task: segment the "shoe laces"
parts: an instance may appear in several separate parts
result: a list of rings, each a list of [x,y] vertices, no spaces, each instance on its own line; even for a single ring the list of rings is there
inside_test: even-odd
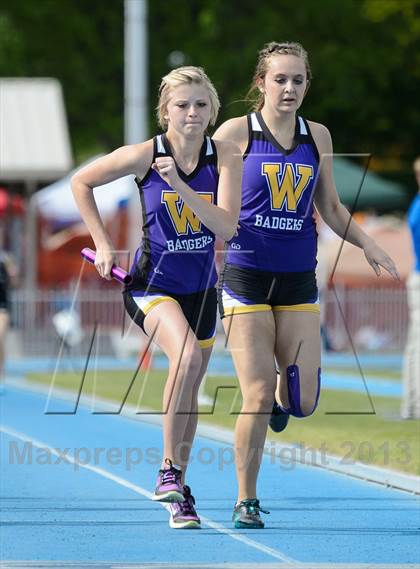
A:
[[[172,461],[169,459],[165,459],[165,464],[166,464],[170,467],[167,469],[160,470],[161,478],[161,482],[163,485],[168,484],[172,484],[177,481],[177,480],[180,476],[180,471],[174,467],[173,466]]]
[[[260,504],[258,499],[244,499],[246,500],[242,500],[239,504],[245,506],[247,514],[253,515],[257,515],[261,512],[265,514],[270,514],[270,512],[261,508]]]
[[[196,515],[195,508],[194,509],[195,501],[195,500],[191,493],[190,487],[186,485],[184,487],[184,496],[185,500],[181,503],[179,504],[182,510],[183,514],[190,515]]]

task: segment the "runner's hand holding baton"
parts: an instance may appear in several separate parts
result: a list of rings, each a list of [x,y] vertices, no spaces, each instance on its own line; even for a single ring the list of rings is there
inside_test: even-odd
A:
[[[132,276],[120,267],[114,264],[111,269],[111,277],[123,284],[130,284],[132,280]],[[86,248],[82,249],[81,254],[84,259],[93,264],[95,263],[96,253],[92,249],[86,247]]]

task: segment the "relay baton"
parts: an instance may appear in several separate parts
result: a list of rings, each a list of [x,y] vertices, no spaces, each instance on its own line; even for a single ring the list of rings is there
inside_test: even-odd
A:
[[[129,284],[132,282],[132,278],[130,274],[120,267],[115,265],[113,265],[111,269],[111,276],[118,281],[123,284]],[[95,252],[91,249],[86,247],[82,249],[81,254],[84,259],[93,264],[94,264],[95,260]]]

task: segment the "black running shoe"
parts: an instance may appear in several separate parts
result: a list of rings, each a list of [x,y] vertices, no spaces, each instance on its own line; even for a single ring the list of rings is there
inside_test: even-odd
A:
[[[235,529],[260,529],[264,528],[264,524],[260,517],[260,511],[266,514],[270,513],[264,510],[260,507],[258,499],[245,499],[238,503],[234,508],[232,519]]]
[[[284,412],[275,400],[274,402],[269,422],[269,425],[273,432],[278,433],[282,432],[286,427],[288,423],[289,419],[289,414]]]

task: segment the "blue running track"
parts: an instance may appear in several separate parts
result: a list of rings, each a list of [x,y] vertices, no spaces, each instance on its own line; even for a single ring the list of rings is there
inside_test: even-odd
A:
[[[272,463],[269,456],[264,457],[260,479],[259,493],[262,505],[272,513],[265,517],[266,530],[233,530],[230,519],[236,491],[235,476],[230,446],[202,437],[197,437],[188,478],[204,525],[201,530],[171,530],[168,525],[168,514],[163,506],[150,500],[156,475],[159,450],[161,446],[161,427],[134,417],[94,414],[86,407],[80,407],[75,415],[44,415],[46,395],[9,386],[1,399],[1,555],[4,567],[30,566],[43,567],[59,566],[74,567],[83,562],[83,566],[124,567],[175,567],[182,563],[191,568],[246,567],[349,567],[418,567],[420,560],[420,518],[419,501],[414,495],[316,468],[300,465],[289,468]],[[69,410],[73,406],[61,400],[60,409]],[[128,455],[132,462],[127,466],[125,460]]]

